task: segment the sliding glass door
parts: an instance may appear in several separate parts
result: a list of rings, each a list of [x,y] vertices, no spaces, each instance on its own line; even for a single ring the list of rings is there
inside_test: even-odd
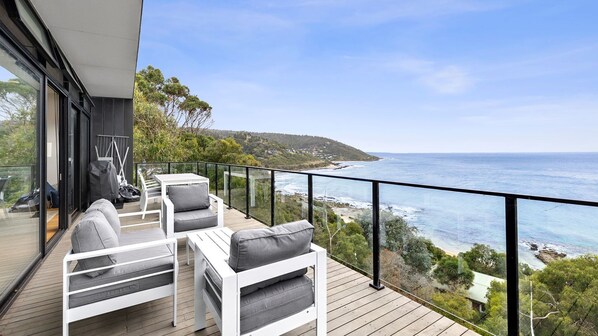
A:
[[[4,41],[0,39],[0,245],[2,257],[0,264],[0,302],[4,300],[14,287],[22,278],[41,255],[40,210],[44,205],[44,198],[39,195],[40,168],[39,154],[40,142],[39,113],[41,97],[41,75],[33,71]]]

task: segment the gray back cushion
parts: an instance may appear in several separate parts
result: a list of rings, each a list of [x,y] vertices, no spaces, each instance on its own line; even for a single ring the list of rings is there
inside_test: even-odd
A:
[[[102,213],[116,234],[118,238],[120,238],[121,230],[121,226],[117,211],[113,204],[109,201],[105,199],[99,199],[92,204],[85,213],[90,213],[93,211],[98,211]]]
[[[234,233],[231,237],[230,253],[228,262],[230,267],[236,272],[240,272],[257,267],[287,259],[301,255],[309,252],[313,235],[314,227],[305,220],[294,222],[263,229],[242,230]],[[288,274],[253,285],[242,288],[241,294],[246,295],[260,289],[281,281],[304,275],[307,269],[303,269]]]
[[[71,236],[72,248],[74,253],[79,253],[92,251],[115,247],[119,246],[118,237],[102,213],[98,211],[94,211],[86,213],[80,223],[74,229]],[[115,254],[106,256],[96,257],[78,261],[78,270],[84,270],[113,265],[117,262]],[[106,272],[108,269],[96,271],[86,273],[88,276],[93,278]]]
[[[210,204],[208,193],[208,183],[197,183],[199,184],[182,185],[168,186],[168,198],[173,202],[175,212],[198,210],[209,208]]]

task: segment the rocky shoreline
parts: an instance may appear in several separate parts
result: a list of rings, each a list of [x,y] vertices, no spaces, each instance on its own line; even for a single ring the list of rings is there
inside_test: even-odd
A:
[[[534,251],[534,256],[545,264],[558,260],[565,258],[567,254],[559,251],[552,247],[550,247],[544,244],[540,247],[537,243],[526,241],[523,243],[532,251]]]

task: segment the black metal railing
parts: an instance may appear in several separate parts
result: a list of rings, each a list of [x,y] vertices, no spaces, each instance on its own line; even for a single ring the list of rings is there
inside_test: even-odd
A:
[[[218,197],[218,175],[219,167],[223,167],[228,173],[226,189],[228,197],[225,201],[232,207],[231,198],[231,184],[232,176],[231,169],[236,168],[244,170],[245,186],[245,200],[244,209],[235,208],[245,214],[247,218],[251,218],[250,196],[250,171],[267,171],[270,175],[269,185],[270,189],[270,224],[262,218],[255,218],[266,224],[276,225],[276,174],[293,174],[307,176],[307,218],[312,224],[314,219],[314,177],[318,177],[371,183],[372,229],[372,281],[371,286],[377,289],[384,289],[380,276],[380,247],[381,243],[380,216],[380,189],[381,185],[407,187],[420,189],[488,196],[504,198],[505,220],[506,254],[507,306],[508,335],[518,335],[520,331],[519,294],[518,227],[518,215],[517,208],[518,200],[524,200],[593,207],[598,207],[598,202],[591,201],[499,192],[399,182],[344,176],[340,176],[318,173],[220,163],[204,162],[184,163],[169,162],[165,163],[135,163],[136,176],[140,167],[162,166],[166,170],[159,173],[168,173],[191,172],[210,177],[211,168],[213,165],[214,179],[214,190]],[[188,164],[196,168],[192,171],[173,171],[172,166],[178,164]],[[137,184],[137,175],[135,180]]]

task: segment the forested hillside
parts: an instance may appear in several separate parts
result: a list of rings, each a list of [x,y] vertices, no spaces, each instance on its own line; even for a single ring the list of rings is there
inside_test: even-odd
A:
[[[303,135],[297,135],[274,133],[264,133],[240,131],[216,130],[209,130],[208,133],[216,138],[224,138],[231,137],[235,139],[238,143],[242,145],[245,152],[253,155],[266,166],[285,168],[302,168],[321,167],[329,164],[333,161],[370,161],[379,159],[358,149],[334,140],[322,137]]]

